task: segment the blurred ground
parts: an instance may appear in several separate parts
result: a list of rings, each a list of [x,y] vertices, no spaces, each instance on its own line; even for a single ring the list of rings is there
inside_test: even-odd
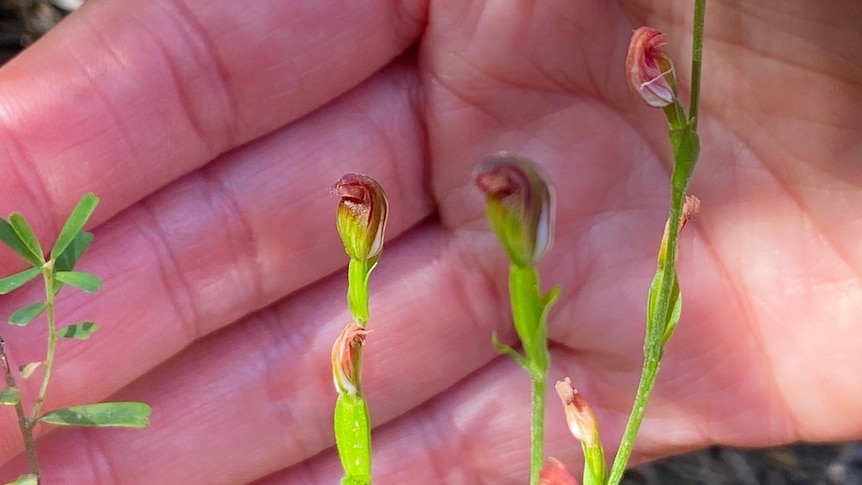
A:
[[[862,442],[828,445],[800,444],[762,450],[744,450],[716,447],[648,464],[629,471],[623,479],[623,485],[668,485],[685,484],[732,485],[862,485]],[[34,42],[84,0],[0,0],[0,65],[24,48]]]
[[[688,484],[729,485],[862,485],[862,441],[844,444],[824,445],[799,444],[761,450],[744,450],[716,447],[648,464],[629,471],[621,482],[626,485],[665,485]]]

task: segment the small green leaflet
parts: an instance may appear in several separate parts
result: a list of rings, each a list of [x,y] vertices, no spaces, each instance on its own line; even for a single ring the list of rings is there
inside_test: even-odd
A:
[[[41,268],[31,268],[10,276],[0,279],[0,294],[6,294],[22,286],[37,277],[41,272]]]
[[[8,387],[0,390],[0,405],[16,405],[20,400],[20,389],[13,387]]]
[[[101,286],[102,282],[100,278],[92,274],[88,273],[73,271],[62,271],[56,273],[55,276],[56,280],[90,293],[97,291]]]
[[[44,423],[65,426],[90,427],[118,427],[147,428],[150,422],[151,407],[145,403],[137,402],[107,402],[70,407],[51,411],[40,417],[39,421]]]
[[[9,318],[9,323],[14,325],[21,326],[27,325],[37,317],[46,309],[47,305],[44,301],[30,304],[15,311]]]
[[[50,254],[52,259],[58,259],[74,240],[81,231],[98,204],[99,200],[93,193],[86,193],[80,200],[71,213],[58,236]]]
[[[63,328],[58,331],[58,335],[63,338],[69,338],[82,340],[87,339],[99,328],[97,324],[93,322],[82,322],[70,325]]]

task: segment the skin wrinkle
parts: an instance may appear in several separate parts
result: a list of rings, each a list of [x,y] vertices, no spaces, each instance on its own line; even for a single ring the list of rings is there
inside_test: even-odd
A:
[[[171,238],[159,222],[159,213],[150,207],[148,200],[144,200],[138,204],[139,212],[143,215],[152,223],[149,229],[139,225],[140,232],[148,242],[153,252],[158,255],[158,273],[161,277],[161,282],[168,300],[171,304],[174,314],[182,325],[182,332],[180,333],[186,342],[191,342],[202,336],[204,333],[199,324],[200,320],[200,313],[194,297],[193,285],[183,276],[180,267],[179,261],[170,244]]]
[[[191,33],[181,37],[189,46],[186,51],[191,52],[195,50],[190,39],[198,39],[200,49],[209,62],[196,60],[201,67],[198,72],[209,71],[202,65],[211,64],[219,77],[210,76],[213,80],[207,83],[223,94],[212,98],[227,98],[226,107],[217,111],[228,114],[202,117],[200,111],[194,108],[190,89],[187,87],[176,63],[176,59],[162,41],[160,36],[146,24],[139,22],[140,27],[147,31],[160,52],[167,70],[174,93],[192,131],[202,145],[206,147],[210,156],[214,156],[225,151],[235,144],[234,136],[228,124],[224,122],[220,129],[207,126],[207,122],[214,121],[235,119],[234,101],[230,95],[231,90],[226,86],[227,80],[223,74],[224,70],[211,42],[188,10],[180,8],[183,16],[188,19],[184,22],[177,20],[178,25],[186,24]],[[168,14],[172,13],[163,0],[159,0],[153,3]],[[179,6],[185,6],[183,2],[175,2]],[[207,103],[212,107],[218,103]],[[177,35],[170,38],[175,41]],[[198,57],[192,54],[192,58]]]

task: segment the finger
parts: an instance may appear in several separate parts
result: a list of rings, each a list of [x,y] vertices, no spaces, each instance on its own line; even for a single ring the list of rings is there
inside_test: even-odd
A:
[[[323,110],[258,143],[249,145],[186,177],[144,201],[98,229],[95,245],[82,261],[82,269],[104,276],[105,287],[96,297],[63,292],[57,306],[63,321],[96,320],[103,328],[86,345],[62,344],[47,408],[103,399],[195,340],[322,277],[345,264],[344,252],[334,227],[335,201],[328,195],[328,187],[346,171],[361,171],[374,175],[389,192],[391,203],[390,238],[432,213],[430,201],[423,196],[421,134],[411,100],[412,71],[399,64]],[[42,336],[27,329],[11,329],[3,334],[16,364],[39,359],[44,352]],[[3,415],[2,457],[8,457],[18,446],[17,430],[10,415]],[[13,296],[3,301],[2,314],[39,298],[35,287],[32,292]],[[35,383],[28,381],[25,393],[32,395]]]
[[[413,42],[421,30],[421,2],[373,2],[351,3],[256,2],[241,8],[233,1],[147,1],[91,1],[0,72],[0,144],[7,150],[0,158],[2,210],[20,210],[32,219],[40,236],[57,231],[64,215],[83,192],[92,191],[104,198],[95,222],[102,221],[167,183],[201,166],[217,155],[299,118],[352,87],[395,57]]]

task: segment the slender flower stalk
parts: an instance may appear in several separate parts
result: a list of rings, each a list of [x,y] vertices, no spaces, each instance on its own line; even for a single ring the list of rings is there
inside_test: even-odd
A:
[[[536,261],[549,249],[552,239],[553,200],[550,188],[533,163],[526,159],[503,152],[484,159],[477,167],[474,176],[475,183],[486,195],[486,216],[510,259],[509,287],[511,308],[514,326],[523,348],[523,354],[498,341],[496,334],[492,334],[492,343],[498,351],[511,357],[526,369],[531,378],[532,388],[531,463],[530,484],[538,485],[543,461],[544,400],[547,375],[550,363],[546,327],[547,312],[559,293],[558,287],[543,295]]]
[[[368,305],[368,283],[370,274],[379,260],[382,251],[388,208],[388,203],[383,189],[373,178],[358,174],[345,174],[332,188],[332,192],[340,197],[336,218],[337,228],[349,257],[348,276],[348,306],[353,320],[346,325],[334,343],[331,356],[334,382],[338,395],[334,413],[334,429],[338,451],[345,474],[341,483],[345,485],[366,485],[371,483],[371,426],[368,405],[361,392],[361,371],[362,351],[368,332],[366,328],[369,316]]]
[[[649,291],[648,300],[643,369],[633,407],[607,483],[613,485],[619,483],[627,465],[639,427],[643,419],[647,403],[654,386],[666,345],[676,327],[681,314],[682,300],[679,281],[675,266],[677,247],[681,229],[700,205],[696,198],[687,198],[686,191],[699,155],[700,142],[697,132],[697,112],[699,104],[702,57],[703,30],[706,0],[696,0],[695,5],[692,62],[692,89],[690,110],[688,114],[676,96],[676,83],[672,61],[661,49],[665,42],[664,35],[648,27],[635,30],[627,59],[628,85],[649,105],[663,108],[670,129],[669,138],[673,150],[674,162],[671,178],[670,212],[663,234],[657,261],[657,269]],[[663,105],[655,100],[669,103]]]

